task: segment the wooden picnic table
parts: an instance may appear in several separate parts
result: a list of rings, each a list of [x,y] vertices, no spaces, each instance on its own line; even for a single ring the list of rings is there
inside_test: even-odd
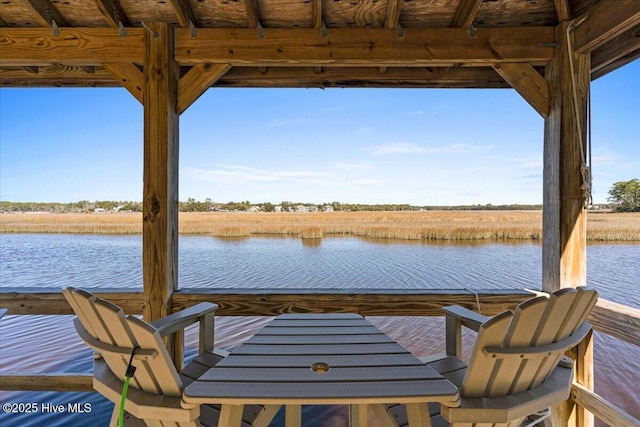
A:
[[[399,403],[407,406],[410,427],[424,427],[430,425],[427,403],[432,402],[447,402],[455,404],[458,399],[458,391],[455,386],[361,316],[356,314],[284,314],[279,316],[185,389],[182,397],[185,404],[221,404],[220,427],[240,426],[240,418],[244,404],[286,405],[286,426],[301,426],[301,404],[349,404],[351,426],[365,426],[367,422],[367,411],[370,406],[384,426],[395,425],[385,408],[386,404]]]

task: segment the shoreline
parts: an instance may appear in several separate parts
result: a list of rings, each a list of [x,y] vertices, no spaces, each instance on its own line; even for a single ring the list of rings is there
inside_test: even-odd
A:
[[[315,239],[346,236],[379,239],[425,241],[539,241],[542,237],[542,211],[425,211],[321,212],[317,213],[211,212],[198,213],[184,212],[179,213],[179,235],[206,235],[214,237],[245,237],[276,236]],[[11,213],[1,213],[0,218],[0,233],[10,234],[27,233],[60,234],[101,234],[124,235],[142,234],[143,219],[141,213],[43,213],[39,214]],[[587,237],[588,241],[615,242],[640,242],[640,213],[587,212]]]

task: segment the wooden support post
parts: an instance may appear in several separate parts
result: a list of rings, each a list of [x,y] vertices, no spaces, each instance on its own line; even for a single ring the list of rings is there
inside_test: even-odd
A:
[[[144,172],[143,219],[143,316],[146,321],[154,321],[171,313],[171,296],[177,288],[178,250],[178,145],[179,123],[177,111],[177,84],[179,76],[179,68],[174,59],[174,39],[172,26],[165,22],[147,23],[149,31],[145,31],[144,85]],[[167,345],[177,367],[180,368],[182,363],[182,344],[178,336],[177,343],[169,338]]]
[[[582,180],[580,168],[586,154],[587,117],[587,102],[590,78],[589,71],[589,55],[573,55],[573,65],[574,75],[572,79],[566,33],[567,23],[562,23],[558,27],[556,36],[561,45],[556,51],[556,56],[547,67],[546,78],[549,83],[549,115],[545,122],[543,195],[544,199],[543,226],[543,275],[542,282],[543,290],[550,292],[566,287],[576,287],[586,284],[586,214],[581,190]],[[574,100],[574,82],[577,99]],[[577,117],[575,100],[577,102]]]
[[[557,27],[556,39],[559,44],[555,56],[546,68],[546,78],[549,84],[549,114],[545,121],[543,199],[543,206],[542,289],[550,293],[561,288],[586,285],[586,210],[581,188],[582,182],[580,167],[585,162],[587,127],[587,104],[590,80],[590,59],[588,54],[575,54],[572,41],[573,34],[568,31],[569,23],[563,22]],[[560,405],[553,408],[554,425],[588,427],[584,417],[572,417],[572,403]],[[592,356],[586,350],[576,360],[576,372],[585,372],[592,368]]]

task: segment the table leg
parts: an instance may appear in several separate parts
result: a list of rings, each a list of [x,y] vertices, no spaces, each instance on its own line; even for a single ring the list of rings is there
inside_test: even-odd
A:
[[[253,427],[268,427],[268,426],[281,408],[281,405],[265,405],[263,410],[259,414],[253,423]]]
[[[285,410],[285,427],[301,427],[301,405],[286,405]]]
[[[244,407],[244,405],[240,405],[223,404],[221,407],[221,411],[219,420],[218,427],[240,427],[242,422],[242,418]]]
[[[399,425],[394,418],[387,409],[386,405],[380,404],[372,404],[371,407],[374,413],[380,422],[381,427],[396,427]]]
[[[367,427],[368,415],[368,405],[364,404],[353,404],[349,406],[349,427]]]
[[[431,427],[430,415],[429,414],[428,403],[411,403],[406,405],[408,420],[408,427]]]

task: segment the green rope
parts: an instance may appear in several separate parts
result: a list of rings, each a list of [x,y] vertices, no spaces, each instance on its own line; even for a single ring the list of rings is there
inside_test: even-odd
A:
[[[125,373],[125,378],[122,391],[119,411],[118,424],[119,427],[124,427],[124,412],[126,397],[130,380],[135,373],[136,367],[132,365],[133,360],[135,353],[139,348],[137,345],[132,350],[131,356]]]
[[[126,397],[130,380],[130,377],[126,377],[124,383],[121,397],[119,413],[118,424],[119,427],[124,427],[124,410]]]

